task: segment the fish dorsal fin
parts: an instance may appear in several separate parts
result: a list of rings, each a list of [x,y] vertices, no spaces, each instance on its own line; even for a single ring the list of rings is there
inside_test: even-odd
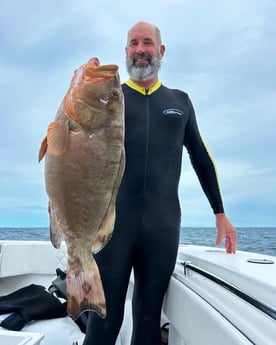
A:
[[[62,121],[58,122],[53,122],[49,124],[47,134],[47,140],[48,148],[51,154],[56,155],[62,155],[66,149],[67,145],[68,138],[69,132],[69,121]]]
[[[39,162],[42,160],[47,150],[47,136],[45,136],[45,137],[41,143],[40,150],[39,149],[39,154],[38,158]]]

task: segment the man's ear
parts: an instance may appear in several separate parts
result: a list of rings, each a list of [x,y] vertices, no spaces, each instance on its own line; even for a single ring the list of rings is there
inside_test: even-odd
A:
[[[165,51],[165,45],[161,44],[163,45],[160,45],[160,53],[161,59],[164,55]]]

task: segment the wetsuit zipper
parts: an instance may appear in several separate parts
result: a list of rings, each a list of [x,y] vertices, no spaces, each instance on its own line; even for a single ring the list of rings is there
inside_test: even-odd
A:
[[[149,146],[149,128],[150,124],[149,117],[149,100],[148,89],[145,89],[146,95],[146,143],[145,160],[145,164],[144,179],[143,192],[143,196],[145,195],[146,189],[146,185],[148,170],[148,164]],[[143,198],[144,200],[144,197]]]
[[[145,214],[145,201],[146,189],[148,172],[149,150],[149,140],[150,124],[149,115],[150,117],[149,110],[149,100],[148,89],[145,89],[146,93],[145,98],[146,96],[146,139],[145,156],[145,160],[144,177],[143,188],[142,205],[143,203],[142,210],[142,216],[141,221],[142,229],[144,228]]]

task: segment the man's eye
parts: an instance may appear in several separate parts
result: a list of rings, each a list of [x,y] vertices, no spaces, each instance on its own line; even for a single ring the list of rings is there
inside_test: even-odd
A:
[[[137,46],[137,42],[135,41],[131,42],[130,43],[131,48],[132,47]]]

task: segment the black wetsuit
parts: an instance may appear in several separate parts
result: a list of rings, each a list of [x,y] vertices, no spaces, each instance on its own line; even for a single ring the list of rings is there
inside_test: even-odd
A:
[[[107,318],[102,320],[96,313],[90,313],[89,321],[85,345],[114,345],[123,319],[124,302],[131,271],[134,268],[135,286],[133,301],[133,326],[132,345],[160,345],[160,317],[163,300],[175,263],[179,241],[180,219],[181,215],[178,194],[178,185],[180,176],[183,145],[187,148],[194,168],[198,176],[203,189],[215,213],[224,212],[214,165],[203,143],[199,133],[192,104],[187,94],[182,91],[169,89],[159,83],[154,92],[143,94],[124,83],[123,88],[125,99],[125,133],[126,167],[118,195],[116,221],[112,238],[105,248],[95,256],[100,269],[107,303]]]

